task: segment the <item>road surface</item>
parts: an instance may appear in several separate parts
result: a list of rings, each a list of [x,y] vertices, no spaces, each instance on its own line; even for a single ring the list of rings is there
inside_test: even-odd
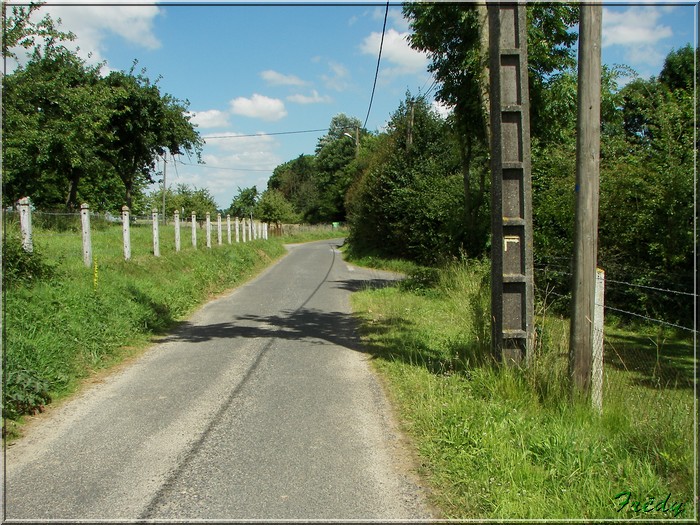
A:
[[[6,451],[5,518],[9,520],[86,519],[124,520],[195,519],[245,520],[250,519],[363,519],[429,519],[433,517],[422,488],[412,472],[413,462],[380,387],[359,344],[349,306],[349,293],[367,285],[381,285],[393,278],[388,274],[353,267],[343,261],[337,249],[342,239],[290,246],[288,255],[253,280],[220,299],[211,302],[131,364],[57,409]]]

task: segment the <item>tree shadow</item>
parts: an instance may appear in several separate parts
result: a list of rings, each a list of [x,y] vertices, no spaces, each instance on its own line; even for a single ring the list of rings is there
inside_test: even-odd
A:
[[[150,332],[157,334],[165,333],[176,324],[175,320],[170,307],[167,304],[154,301],[150,296],[132,285],[127,288],[128,297],[135,303],[143,307],[142,314],[137,321],[139,326],[143,326]]]
[[[325,345],[329,343],[357,351],[365,352],[359,336],[358,321],[354,316],[341,312],[327,312],[309,308],[303,308],[293,311],[283,311],[278,315],[265,316],[251,315],[243,315],[233,318],[230,322],[199,325],[186,321],[181,323],[168,335],[159,339],[159,342],[183,342],[200,343],[220,339],[246,339],[271,338],[292,341],[303,341],[312,345]]]
[[[638,376],[631,381],[635,384],[653,388],[663,388],[686,389],[694,388],[694,370],[696,365],[693,353],[692,341],[687,341],[677,338],[659,341],[643,335],[619,334],[613,332],[605,334],[605,344],[606,348],[605,357],[606,364],[610,365],[619,370],[633,373]]]

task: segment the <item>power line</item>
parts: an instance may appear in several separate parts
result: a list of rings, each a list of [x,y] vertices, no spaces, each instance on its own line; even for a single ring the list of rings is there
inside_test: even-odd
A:
[[[268,172],[273,171],[274,168],[266,169],[254,169],[236,168],[213,166],[205,164],[191,164],[185,163],[181,161],[176,161],[176,162],[185,166],[198,167],[211,169],[215,169],[233,171],[256,172]]]
[[[370,113],[372,105],[376,87],[378,76],[381,58],[384,39],[389,7],[389,1],[387,1],[384,19],[383,27],[378,56],[377,65],[375,73],[375,77],[368,109],[363,128],[366,128],[367,123]]]
[[[286,135],[321,132],[330,130],[328,128],[324,128],[320,129],[305,130],[291,131],[282,132],[266,133],[250,134],[240,135],[229,135],[213,136],[203,137],[205,141],[209,139],[234,139],[239,138],[262,137],[269,136]]]

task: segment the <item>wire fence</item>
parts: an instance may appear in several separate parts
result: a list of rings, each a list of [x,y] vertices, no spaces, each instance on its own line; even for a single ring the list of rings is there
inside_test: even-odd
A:
[[[571,300],[570,290],[566,289],[569,294],[562,293],[553,289],[557,284],[562,287],[561,278],[556,284],[551,280],[546,279],[547,274],[552,274],[569,278],[574,277],[568,267],[560,264],[540,264],[535,264],[535,272],[541,276],[546,284],[545,287],[540,287],[540,293],[542,297],[552,295],[567,302]],[[691,302],[687,305],[691,308],[696,304],[698,295],[694,292],[644,284],[633,283],[617,279],[613,279],[606,276],[606,295],[611,283],[613,288],[618,287],[629,289],[637,289],[655,293],[686,298]],[[670,327],[692,333],[697,333],[697,327],[691,327],[667,320],[653,317],[647,313],[635,312],[622,307],[605,304],[604,310],[627,316]]]

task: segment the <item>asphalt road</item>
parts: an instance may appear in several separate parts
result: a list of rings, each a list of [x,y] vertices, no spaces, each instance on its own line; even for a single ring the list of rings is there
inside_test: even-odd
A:
[[[412,469],[413,464],[381,388],[368,363],[369,356],[361,351],[349,305],[349,293],[367,285],[378,286],[393,278],[389,274],[352,267],[343,261],[337,249],[342,239],[290,246],[288,255],[251,282],[210,303],[134,362],[59,408],[31,429],[27,436],[6,449],[5,518],[9,520],[86,519],[124,520],[195,519],[243,520],[254,519],[376,520],[389,519],[428,519],[433,517]]]

